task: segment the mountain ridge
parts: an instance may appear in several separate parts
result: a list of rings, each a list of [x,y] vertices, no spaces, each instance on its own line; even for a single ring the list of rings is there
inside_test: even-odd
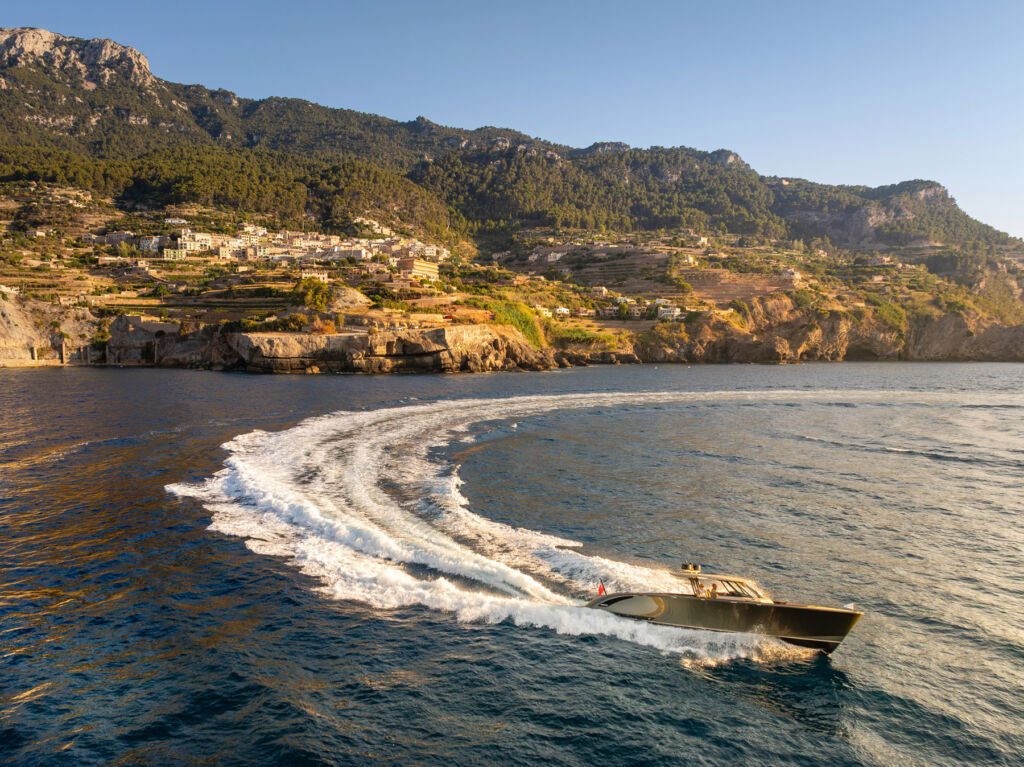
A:
[[[462,129],[439,125],[422,116],[407,122],[282,96],[248,100],[228,90],[169,82],[152,75],[147,58],[135,49],[104,38],[85,40],[34,28],[0,28],[0,144],[29,158],[35,149],[57,150],[100,163],[95,172],[106,179],[123,172],[123,163],[176,146],[194,146],[217,161],[219,151],[240,154],[263,150],[297,157],[292,179],[281,182],[306,186],[311,214],[324,207],[304,179],[311,161],[328,165],[350,159],[413,182],[450,209],[452,220],[467,233],[498,228],[538,226],[621,230],[690,229],[697,231],[727,231],[763,238],[827,238],[838,246],[859,250],[913,246],[949,246],[972,249],[1016,247],[1023,243],[966,215],[938,182],[917,180],[876,187],[826,185],[800,179],[761,176],[730,149],[707,151],[680,147],[637,149],[620,142],[597,142],[586,148],[569,147],[503,128]],[[0,167],[0,178],[30,178],[54,171],[25,161]],[[121,188],[103,188],[118,197],[147,185],[127,171]],[[189,189],[195,179],[183,179],[178,190]]]

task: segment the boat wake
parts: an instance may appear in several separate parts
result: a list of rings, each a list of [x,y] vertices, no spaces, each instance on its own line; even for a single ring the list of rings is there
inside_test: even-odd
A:
[[[685,583],[668,571],[582,554],[579,542],[492,521],[473,512],[461,492],[457,466],[444,459],[438,448],[476,436],[491,427],[554,411],[664,408],[712,402],[834,401],[835,393],[761,391],[757,392],[575,394],[436,401],[314,417],[280,433],[256,431],[238,436],[223,446],[230,452],[223,469],[199,485],[168,485],[168,492],[198,499],[212,512],[211,530],[243,538],[253,552],[284,557],[321,582],[324,593],[339,600],[355,600],[383,610],[417,605],[451,614],[460,621],[511,622],[520,626],[544,627],[564,634],[612,636],[700,661],[716,662],[736,658],[778,658],[781,652],[803,654],[766,638],[661,627],[625,619],[601,611],[580,609],[602,578],[609,590],[679,591]],[[844,400],[869,400],[878,394],[843,392]]]

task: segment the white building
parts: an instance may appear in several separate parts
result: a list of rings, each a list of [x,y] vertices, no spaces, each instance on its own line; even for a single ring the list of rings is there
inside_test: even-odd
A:
[[[179,244],[179,249],[190,252],[208,251],[212,249],[212,235],[208,233],[194,232],[189,229],[183,229],[179,234],[178,240]]]
[[[158,236],[144,236],[138,238],[137,245],[139,250],[156,253],[162,245],[166,244],[166,238]]]
[[[661,320],[665,319],[672,320],[678,319],[681,314],[681,310],[679,307],[671,306],[662,306],[658,308],[657,319]]]
[[[335,246],[332,250],[333,257],[340,258],[354,258],[360,260],[365,260],[371,257],[371,252],[365,248],[361,247],[344,248],[340,246]]]

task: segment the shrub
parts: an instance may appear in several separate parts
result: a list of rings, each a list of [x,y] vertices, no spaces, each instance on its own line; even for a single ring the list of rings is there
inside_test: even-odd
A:
[[[683,323],[667,321],[659,323],[651,330],[638,334],[638,340],[648,343],[660,343],[670,345],[677,345],[687,342],[689,338]]]
[[[325,312],[331,297],[331,289],[327,284],[316,278],[309,277],[300,281],[293,290],[294,301],[316,312]]]
[[[742,317],[749,318],[751,313],[750,306],[744,301],[739,299],[735,299],[729,302],[729,307]]]
[[[583,345],[591,347],[612,348],[615,344],[615,338],[612,334],[589,331],[583,328],[573,327],[555,326],[552,331],[551,339],[554,345],[564,348],[569,345]]]
[[[104,322],[100,324],[95,332],[91,341],[93,348],[100,350],[104,349],[109,341],[111,336],[110,336],[108,324]]]
[[[807,289],[802,289],[788,293],[797,308],[802,309],[809,307],[815,302],[815,297],[814,293]]]
[[[886,304],[887,302],[885,298],[878,294],[874,293],[866,293],[864,296],[864,301],[869,305],[878,307]]]
[[[333,321],[317,318],[313,321],[311,333],[320,335],[335,334],[337,331],[335,323]]]
[[[542,348],[544,344],[544,335],[533,311],[523,303],[511,301],[491,300],[480,298],[465,299],[464,304],[486,309],[493,313],[495,324],[509,325],[518,329],[535,348]]]
[[[884,324],[893,330],[901,331],[905,330],[906,322],[906,315],[904,310],[897,305],[890,302],[885,302],[881,305],[875,307],[875,316]]]
[[[901,332],[905,330],[906,324],[906,313],[904,309],[896,304],[875,293],[866,293],[864,297],[865,302],[874,308],[873,316],[889,328]]]

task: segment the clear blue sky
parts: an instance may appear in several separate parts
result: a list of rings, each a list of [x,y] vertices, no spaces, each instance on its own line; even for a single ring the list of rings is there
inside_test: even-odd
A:
[[[952,2],[708,1],[468,2],[352,1],[151,2],[4,0],[0,26],[38,26],[76,37],[108,37],[137,48],[149,58],[154,74],[168,80],[226,88],[246,97],[291,96],[406,120],[422,115],[436,122],[464,128],[497,125],[577,147],[601,140],[621,140],[638,147],[679,145],[736,151],[760,173],[802,177],[822,182],[879,185],[915,177],[943,182],[969,214],[1020,237],[1024,230],[1024,2]]]

